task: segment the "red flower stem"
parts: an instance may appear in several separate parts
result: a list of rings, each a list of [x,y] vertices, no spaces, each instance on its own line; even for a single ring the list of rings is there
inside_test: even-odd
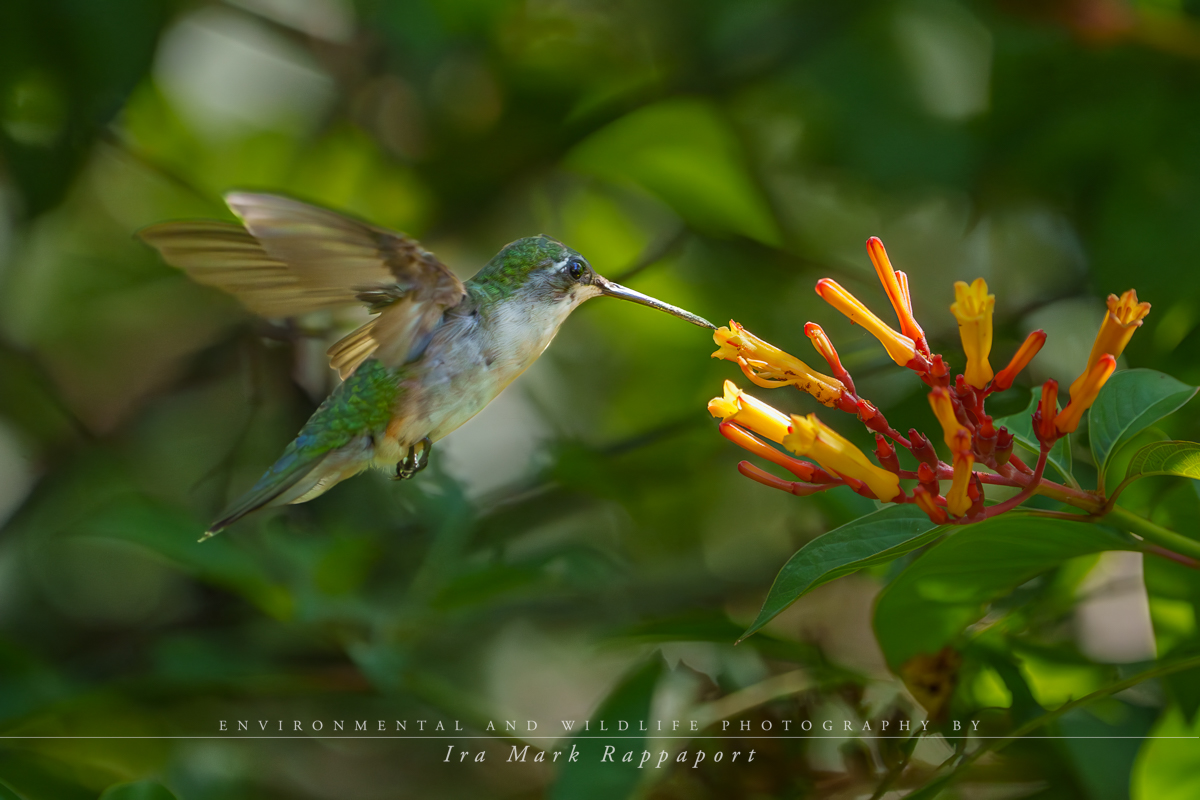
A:
[[[1016,454],[1011,455],[1009,460],[1018,470],[1027,475],[1033,475],[1034,470],[1027,466]]]
[[[1161,546],[1154,544],[1146,544],[1142,547],[1146,552],[1157,555],[1180,564],[1191,569],[1200,570],[1200,561],[1188,556],[1173,551]]]
[[[910,441],[899,432],[889,426],[886,430],[882,431],[883,434],[894,441],[907,449],[911,449],[912,445]]]
[[[1048,459],[1049,447],[1043,443],[1041,447],[1037,463],[1030,481],[1018,494],[1002,502],[987,508],[984,513],[984,518],[990,518],[999,515],[1020,505],[1039,490],[1042,476]]]

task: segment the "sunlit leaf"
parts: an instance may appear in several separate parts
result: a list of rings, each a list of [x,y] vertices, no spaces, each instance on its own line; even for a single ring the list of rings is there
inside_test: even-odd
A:
[[[728,123],[710,103],[696,99],[674,99],[637,110],[592,135],[569,154],[566,164],[578,170],[617,182],[635,184],[659,197],[683,218],[703,229],[743,235],[770,244],[779,244],[780,235],[767,202],[750,175],[741,146]]]
[[[1197,388],[1185,384],[1168,375],[1149,369],[1134,369],[1115,373],[1103,388],[1089,412],[1089,433],[1093,455],[1102,479],[1110,457],[1121,445],[1138,432],[1177,410],[1195,395]]]
[[[1144,743],[1134,765],[1130,791],[1131,800],[1192,800],[1200,795],[1200,749],[1197,745],[1197,739],[1200,735],[1200,715],[1189,726],[1176,706],[1167,710],[1149,738]]]
[[[1100,526],[1034,516],[1011,511],[992,520],[966,527],[920,557],[883,589],[875,607],[874,630],[890,666],[895,669],[915,655],[936,653],[969,625],[983,616],[989,603],[1004,596],[1023,583],[1070,558],[1102,551],[1136,549],[1133,539]]]
[[[799,598],[818,586],[871,565],[890,561],[931,541],[943,532],[921,511],[913,505],[892,505],[846,524],[809,542],[788,560],[778,574],[756,619],[743,634],[742,639],[757,631]]]
[[[1133,479],[1150,476],[1169,475],[1200,479],[1200,444],[1186,441],[1166,441],[1149,444],[1137,451],[1132,458],[1126,470],[1126,479]]]

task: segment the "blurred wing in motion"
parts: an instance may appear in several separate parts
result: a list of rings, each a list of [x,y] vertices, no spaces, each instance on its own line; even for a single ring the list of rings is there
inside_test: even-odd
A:
[[[328,351],[331,365],[345,377],[371,355],[394,367],[418,356],[446,309],[458,304],[466,294],[462,282],[433,255],[408,236],[389,231],[305,203],[275,195],[234,192],[224,198],[246,227],[215,221],[166,222],[146,228],[138,234],[170,264],[186,271],[195,281],[232,293],[250,310],[267,317],[295,316],[319,309],[363,302],[379,315],[333,345]]]

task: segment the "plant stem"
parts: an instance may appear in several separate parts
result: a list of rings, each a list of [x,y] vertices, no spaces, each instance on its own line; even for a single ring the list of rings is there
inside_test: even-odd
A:
[[[1165,528],[1119,506],[1114,506],[1105,517],[1132,533],[1136,534],[1145,540],[1195,559],[1200,559],[1200,542]]]
[[[910,762],[918,740],[923,734],[924,730],[916,730],[905,742],[903,748],[904,752],[900,761],[892,767],[884,777],[869,800],[880,800],[903,773]]]
[[[977,760],[988,753],[997,751],[1017,740],[1048,724],[1071,711],[1136,685],[1146,680],[1200,666],[1200,655],[1163,664],[1107,686],[1076,700],[1067,703],[1019,727],[1008,736],[988,741],[958,763],[950,774],[934,780],[941,780],[943,785],[947,785],[958,777]],[[918,788],[914,794],[923,790]]]
[[[1043,444],[1040,450],[1039,457],[1032,475],[1027,485],[1016,495],[987,509],[984,514],[988,517],[993,517],[1018,506],[1035,493],[1040,487],[1049,452],[1049,446]]]

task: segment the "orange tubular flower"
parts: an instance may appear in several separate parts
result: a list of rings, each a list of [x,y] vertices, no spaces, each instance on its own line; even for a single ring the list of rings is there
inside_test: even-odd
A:
[[[719,427],[721,434],[727,439],[752,453],[786,469],[801,480],[811,482],[818,478],[820,482],[827,482],[830,478],[812,464],[790,457],[763,442],[732,422],[722,422]]]
[[[866,455],[853,444],[819,421],[814,414],[805,416],[791,415],[791,431],[783,441],[784,447],[799,455],[811,457],[827,470],[849,480],[862,481],[880,500],[889,501],[901,493],[898,476],[870,462]]]
[[[804,327],[804,333],[808,336],[814,347],[823,357],[838,380],[853,393],[855,391],[851,377],[841,363],[835,348],[823,330],[817,323],[807,322]]]
[[[719,348],[712,356],[737,363],[749,379],[757,385],[766,388],[775,388],[792,384],[811,395],[826,406],[834,406],[845,391],[845,386],[839,380],[815,371],[804,362],[746,331],[743,326],[731,320],[729,327],[722,327],[714,331],[714,341]]]
[[[955,415],[952,400],[948,389],[944,387],[935,387],[928,396],[932,409],[942,426],[944,434],[944,442],[953,450],[959,430],[970,435]]]
[[[743,461],[738,464],[738,469],[741,474],[766,486],[784,491],[797,496],[808,496],[829,488],[829,484],[820,485],[794,481],[787,481],[770,474],[748,462]]]
[[[1094,402],[1100,390],[1115,370],[1116,362],[1115,355],[1105,354],[1090,368],[1073,383],[1070,389],[1070,401],[1054,420],[1054,426],[1059,433],[1066,434],[1076,430],[1083,414]]]
[[[953,516],[960,517],[966,514],[972,504],[968,491],[971,481],[974,459],[971,449],[970,436],[965,428],[960,428],[956,435],[952,446],[953,456],[953,477],[951,487],[946,495],[947,509]]]
[[[1119,297],[1110,294],[1107,300],[1108,310],[1102,323],[1089,357],[1087,367],[1070,388],[1070,393],[1073,403],[1077,393],[1077,389],[1106,353],[1118,359],[1137,327],[1141,326],[1143,320],[1149,313],[1151,305],[1145,302],[1139,303],[1135,290],[1130,289]]]
[[[817,282],[816,291],[827,302],[845,315],[853,322],[860,325],[879,340],[883,345],[892,359],[901,366],[907,366],[917,355],[914,340],[894,330],[877,317],[856,298],[833,280],[826,278]]]
[[[967,356],[967,365],[964,375],[967,382],[976,389],[983,389],[994,376],[988,358],[992,342],[992,321],[995,297],[987,293],[987,285],[983,278],[977,278],[971,285],[958,281],[954,284],[956,300],[949,308],[958,321],[963,348]]]
[[[788,434],[790,421],[787,415],[745,393],[727,379],[724,383],[724,396],[710,400],[708,410],[714,417],[718,417],[727,422],[732,422],[776,443],[782,443]]]
[[[1009,363],[1001,372],[996,374],[992,384],[993,391],[1003,391],[1010,388],[1016,376],[1027,366],[1040,350],[1046,341],[1046,335],[1044,331],[1038,330],[1029,334]]]
[[[878,237],[870,237],[866,244],[869,256],[899,320],[901,332],[915,342],[924,340],[924,332],[913,316],[911,302],[907,286],[907,276],[893,269],[889,258],[882,242]]]
[[[1043,384],[1036,425],[1035,432],[1039,441],[1044,442],[1055,440],[1058,435],[1055,430],[1056,415],[1058,411],[1057,405],[1058,385],[1057,381],[1050,379]]]

